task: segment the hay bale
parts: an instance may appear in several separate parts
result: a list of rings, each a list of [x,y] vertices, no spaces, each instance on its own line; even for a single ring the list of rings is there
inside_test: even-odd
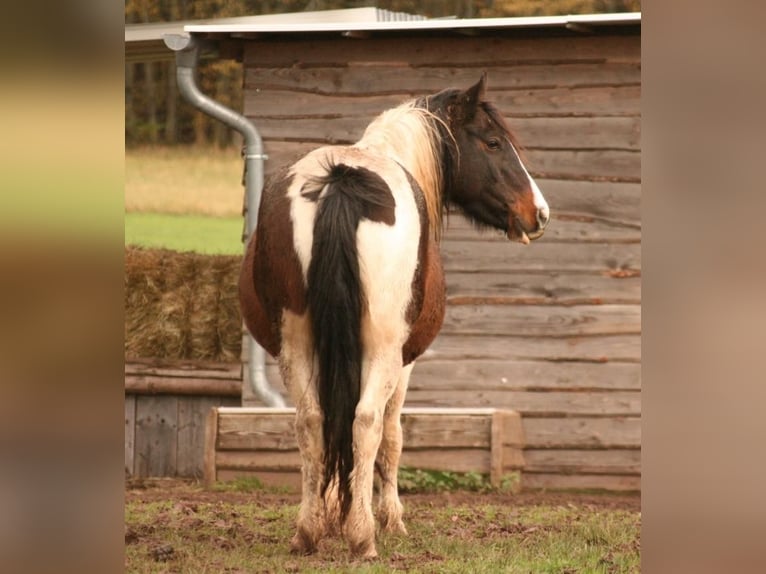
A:
[[[241,353],[242,326],[237,294],[237,285],[242,256],[207,255],[159,249],[150,249],[128,246],[125,251],[125,358],[157,358],[223,361],[238,361]]]

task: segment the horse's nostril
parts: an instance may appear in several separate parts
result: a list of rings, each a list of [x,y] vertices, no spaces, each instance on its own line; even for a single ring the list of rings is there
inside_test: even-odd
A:
[[[541,228],[545,227],[549,220],[549,211],[546,207],[538,210],[537,215],[537,220],[540,227]]]

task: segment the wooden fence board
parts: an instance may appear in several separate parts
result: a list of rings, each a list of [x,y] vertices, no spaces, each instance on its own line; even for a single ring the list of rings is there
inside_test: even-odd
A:
[[[246,90],[254,89],[285,90],[324,94],[363,95],[381,95],[406,92],[427,94],[437,92],[448,87],[468,87],[478,80],[478,71],[472,67],[417,67],[397,65],[393,66],[382,62],[378,65],[311,68],[299,67],[247,67],[245,71],[244,84]],[[481,69],[488,74],[489,93],[522,88],[603,86],[608,85],[641,84],[641,67],[639,61],[627,62],[571,63],[544,63],[507,66],[485,66]]]
[[[575,474],[612,474],[641,475],[641,449],[585,450],[561,449],[527,449],[524,454],[525,458],[525,472]]]
[[[542,473],[524,473],[522,479],[523,489],[556,489],[560,490],[579,489],[589,489],[632,492],[641,490],[641,477],[629,475],[575,474],[570,475],[564,474]]]
[[[409,448],[424,448],[448,445],[458,448],[489,448],[491,439],[490,429],[491,419],[485,416],[457,415],[449,417],[435,415],[433,416],[404,417],[402,422],[403,440]]]
[[[469,472],[490,473],[491,465],[491,454],[489,449],[468,448],[460,449],[446,447],[432,450],[404,449],[400,460],[400,466],[420,469],[464,473]]]
[[[205,441],[205,427],[206,415],[213,407],[220,406],[221,401],[219,397],[178,397],[178,403],[177,462],[176,471],[179,476],[201,478],[203,474],[203,457]]]
[[[212,407],[208,412],[205,421],[204,449],[203,458],[203,477],[205,488],[210,488],[218,479],[216,464],[216,443],[219,429],[218,426],[218,410]]]
[[[125,472],[126,476],[133,476],[135,473],[135,445],[136,423],[136,398],[133,396],[125,396],[124,400],[125,418]]]
[[[638,243],[641,239],[641,225],[630,222],[612,222],[592,216],[574,213],[570,214],[557,212],[553,214],[544,236],[546,242],[593,242]],[[504,232],[499,230],[478,229],[461,215],[457,214],[449,214],[442,236],[454,240],[493,241],[508,241]]]
[[[461,34],[448,37],[444,35],[418,39],[417,50],[413,49],[412,43],[391,37],[368,38],[364,41],[330,42],[323,40],[269,40],[264,38],[258,42],[245,42],[243,60],[246,68],[267,66],[280,68],[343,67],[357,65],[379,65],[383,63],[400,68],[428,66],[468,67],[473,71],[485,67],[504,67],[528,63],[554,62],[559,63],[576,63],[641,62],[640,34],[631,35],[530,38],[514,37],[513,32],[487,32],[472,38]],[[460,49],[455,49],[458,42]]]
[[[595,390],[618,391],[639,391],[641,387],[641,365],[636,363],[574,363],[494,359],[490,360],[468,360],[455,361],[430,361],[418,362],[413,370],[409,385],[409,392],[424,391],[463,392],[467,394],[492,390],[501,391],[578,391]]]
[[[216,468],[223,470],[244,470],[251,471],[260,470],[271,472],[301,471],[301,461],[300,454],[297,448],[286,450],[259,450],[220,450],[216,452]]]
[[[418,360],[419,364],[427,361],[436,360],[488,359],[521,360],[574,361],[607,362],[611,361],[624,362],[639,362],[641,358],[641,335],[615,335],[595,337],[565,337],[559,338],[513,337],[458,335],[440,334],[431,346]]]
[[[597,305],[559,306],[517,305],[448,305],[441,333],[450,334],[489,336],[498,335],[543,337],[550,336],[608,335],[619,334],[641,334],[641,307],[636,305],[601,304]]]
[[[228,415],[219,417],[218,434],[216,448],[220,450],[247,449],[257,448],[280,450],[290,450],[298,447],[294,435],[294,422],[295,416],[292,412],[278,415],[274,414],[269,416],[255,417],[245,414]]]
[[[641,419],[637,417],[619,417],[603,418],[581,417],[555,418],[537,418],[526,416],[522,418],[527,448],[563,448],[568,449],[591,448],[605,449],[610,448],[641,448]]]
[[[641,276],[635,276],[619,278],[597,273],[519,272],[486,272],[476,273],[455,271],[447,274],[446,279],[448,305],[511,304],[563,305],[613,303],[640,305],[641,299]]]
[[[627,269],[641,269],[641,244],[612,244],[608,243],[576,244],[546,243],[544,237],[532,245],[525,245],[509,242],[497,242],[493,241],[481,242],[452,240],[445,238],[441,245],[442,260],[448,277],[450,273],[457,271],[470,272],[496,272],[502,270],[508,273],[522,271],[564,272],[568,271],[583,272],[616,272]]]
[[[456,404],[461,404],[470,407],[492,407],[517,410],[524,416],[530,415],[561,416],[585,415],[594,416],[639,416],[641,412],[641,398],[640,391],[573,391],[562,392],[550,391],[545,392],[533,391],[486,390],[454,391],[409,389],[406,399],[406,405],[434,408],[446,407]]]
[[[588,115],[593,116],[638,116],[640,112],[640,86],[634,85],[609,86],[570,88],[540,88],[491,92],[491,98],[504,116],[515,118],[519,117]],[[354,96],[317,94],[285,90],[249,90],[244,93],[243,113],[257,124],[258,118],[267,117],[320,117],[324,118],[355,117],[365,118],[368,123],[384,110],[398,106],[413,96],[409,94]]]
[[[579,179],[612,178],[618,181],[639,182],[641,178],[641,155],[639,151],[585,149],[579,150],[558,150],[530,149],[525,152],[527,160],[525,164],[529,172],[540,178],[561,179]]]
[[[178,441],[177,431],[178,421],[178,398],[174,396],[141,396],[137,398],[136,411],[136,439],[135,443],[136,461],[136,475],[141,477],[170,476],[176,476],[176,461]]]
[[[637,183],[600,181],[574,181],[562,179],[548,179],[537,176],[536,181],[550,206],[553,214],[580,215],[602,218],[607,221],[624,222],[636,225],[641,225],[641,185]],[[554,219],[551,225],[556,224]]]
[[[413,449],[405,448],[402,453],[401,462],[402,466],[428,470],[434,470],[456,472],[477,472],[490,473],[491,461],[489,448],[459,448]],[[228,451],[224,450],[216,452],[216,466],[222,470],[235,470],[277,472],[299,471],[301,464],[299,452],[296,450],[278,451],[259,450],[255,451]]]
[[[240,363],[180,360],[170,360],[143,358],[127,358],[124,370],[126,376],[160,376],[164,378],[183,378],[217,380],[241,380],[241,372],[242,368]]]
[[[240,397],[242,384],[241,380],[217,379],[167,376],[163,374],[150,375],[136,374],[134,375],[126,375],[125,382],[125,389],[127,393],[143,395],[152,395],[159,394],[199,396],[223,396]]]

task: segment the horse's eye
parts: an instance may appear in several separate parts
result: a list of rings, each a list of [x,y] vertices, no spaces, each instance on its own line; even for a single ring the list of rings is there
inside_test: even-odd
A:
[[[496,138],[492,138],[487,141],[487,145],[488,149],[493,150],[499,150],[501,147],[501,143],[499,139]]]

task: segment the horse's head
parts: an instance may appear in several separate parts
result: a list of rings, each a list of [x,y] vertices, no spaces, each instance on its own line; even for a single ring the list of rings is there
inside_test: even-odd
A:
[[[446,199],[455,204],[474,222],[503,230],[509,239],[525,243],[542,235],[550,216],[549,207],[538,187],[523,165],[512,135],[504,119],[493,104],[485,100],[486,74],[477,83],[466,90],[448,89],[428,98],[428,109],[443,120],[449,128],[457,148],[447,166]]]

